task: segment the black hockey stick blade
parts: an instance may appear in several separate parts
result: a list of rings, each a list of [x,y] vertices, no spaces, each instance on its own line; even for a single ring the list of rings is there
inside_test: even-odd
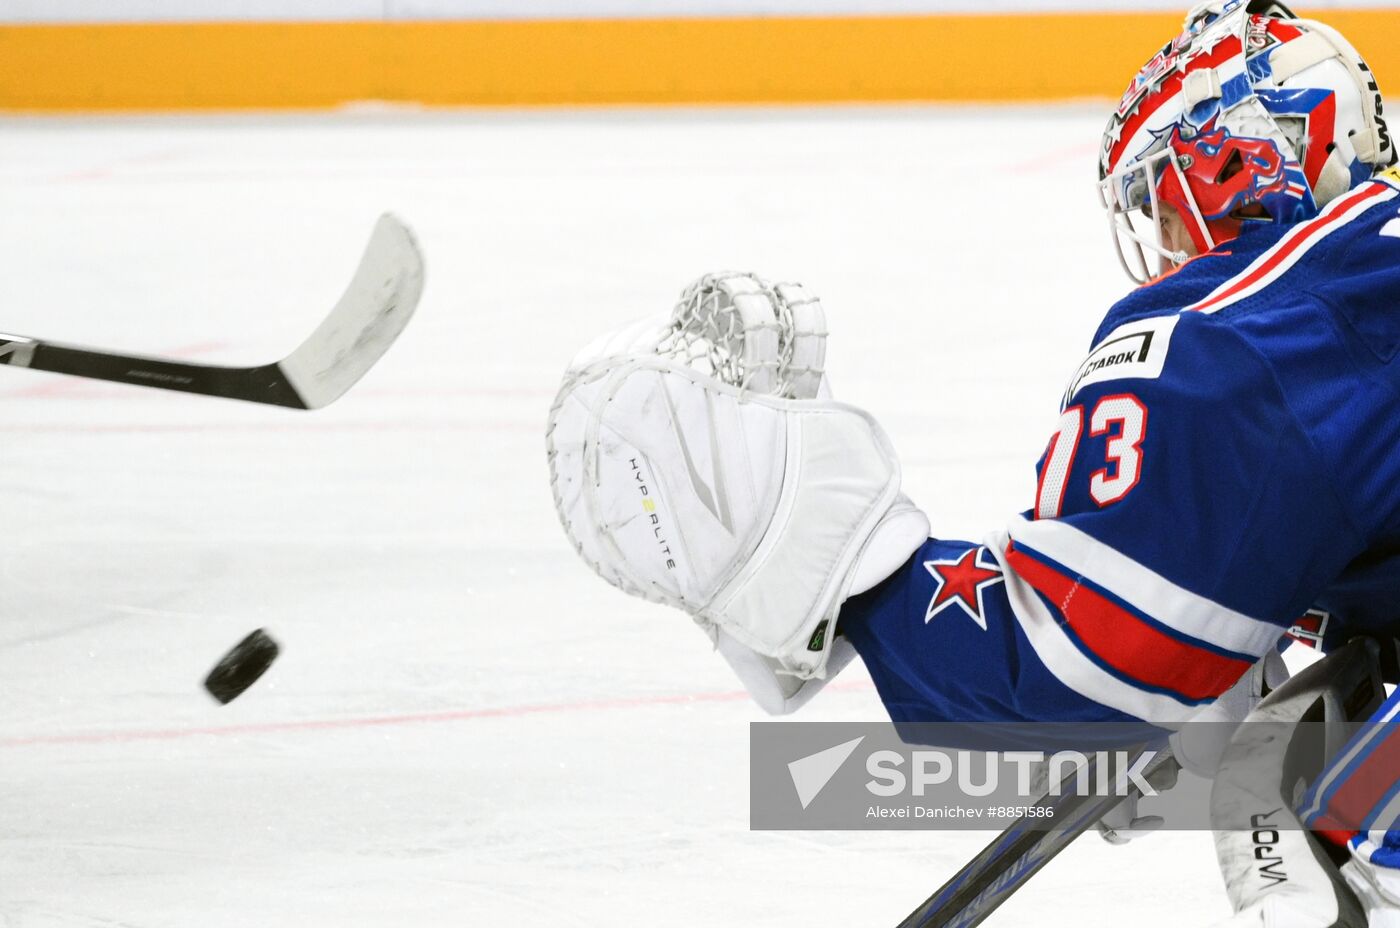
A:
[[[296,350],[279,362],[253,367],[229,367],[121,354],[10,335],[0,335],[0,363],[87,378],[301,409],[322,408],[340,397],[376,363],[403,330],[415,310],[423,288],[424,268],[421,254],[409,228],[393,214],[385,214],[378,220],[352,281],[330,314]]]
[[[980,924],[1052,859],[1128,796],[1080,794],[1070,790],[1059,796],[1045,795],[1036,804],[1036,808],[1053,813],[1024,815],[1003,831],[981,852],[900,923],[899,928],[970,928]],[[1163,746],[1143,769],[1143,777],[1148,777],[1175,759]],[[1148,748],[1144,747],[1132,752],[1130,763]],[[1047,829],[1047,822],[1055,822],[1053,829]],[[1129,795],[1137,790],[1132,786]]]

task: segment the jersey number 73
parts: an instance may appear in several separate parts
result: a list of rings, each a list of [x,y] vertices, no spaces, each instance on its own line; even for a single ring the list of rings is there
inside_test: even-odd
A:
[[[1100,508],[1119,501],[1128,495],[1140,480],[1143,456],[1140,446],[1146,435],[1148,410],[1138,397],[1129,392],[1105,396],[1098,400],[1088,418],[1091,437],[1108,435],[1105,465],[1089,474],[1089,495]],[[1085,424],[1084,405],[1075,405],[1064,410],[1047,447],[1038,482],[1035,515],[1039,519],[1055,518],[1061,515],[1066,488],[1071,477]]]

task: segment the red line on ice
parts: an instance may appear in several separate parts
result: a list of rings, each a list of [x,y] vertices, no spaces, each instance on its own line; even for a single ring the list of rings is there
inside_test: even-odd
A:
[[[24,736],[0,739],[0,748],[52,745],[97,744],[180,739],[202,736],[222,736],[300,731],[312,731],[423,724],[580,712],[602,711],[676,705],[737,702],[750,698],[744,690],[701,693],[607,699],[391,715],[273,722],[163,729],[137,729],[66,734]],[[828,691],[863,691],[872,687],[862,681],[827,686]]]

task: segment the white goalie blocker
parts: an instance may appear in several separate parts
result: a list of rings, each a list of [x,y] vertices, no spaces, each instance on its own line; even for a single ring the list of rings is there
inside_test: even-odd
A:
[[[928,518],[900,496],[900,464],[883,430],[867,412],[830,400],[824,377],[825,317],[820,303],[797,284],[772,284],[749,274],[711,274],[688,286],[672,313],[622,328],[594,342],[571,362],[550,413],[546,441],[556,508],[572,544],[601,577],[627,593],[680,608],[704,628],[760,706],[773,714],[794,711],[855,655],[833,632],[841,602],[888,577],[928,536]]]

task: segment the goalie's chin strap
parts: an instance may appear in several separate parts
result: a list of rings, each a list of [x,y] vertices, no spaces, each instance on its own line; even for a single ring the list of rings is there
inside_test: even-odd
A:
[[[1180,265],[1186,262],[1191,256],[1185,251],[1173,251],[1165,248],[1158,242],[1146,236],[1140,235],[1128,223],[1124,222],[1119,224],[1119,233],[1135,242],[1140,246],[1166,259],[1175,265]]]

